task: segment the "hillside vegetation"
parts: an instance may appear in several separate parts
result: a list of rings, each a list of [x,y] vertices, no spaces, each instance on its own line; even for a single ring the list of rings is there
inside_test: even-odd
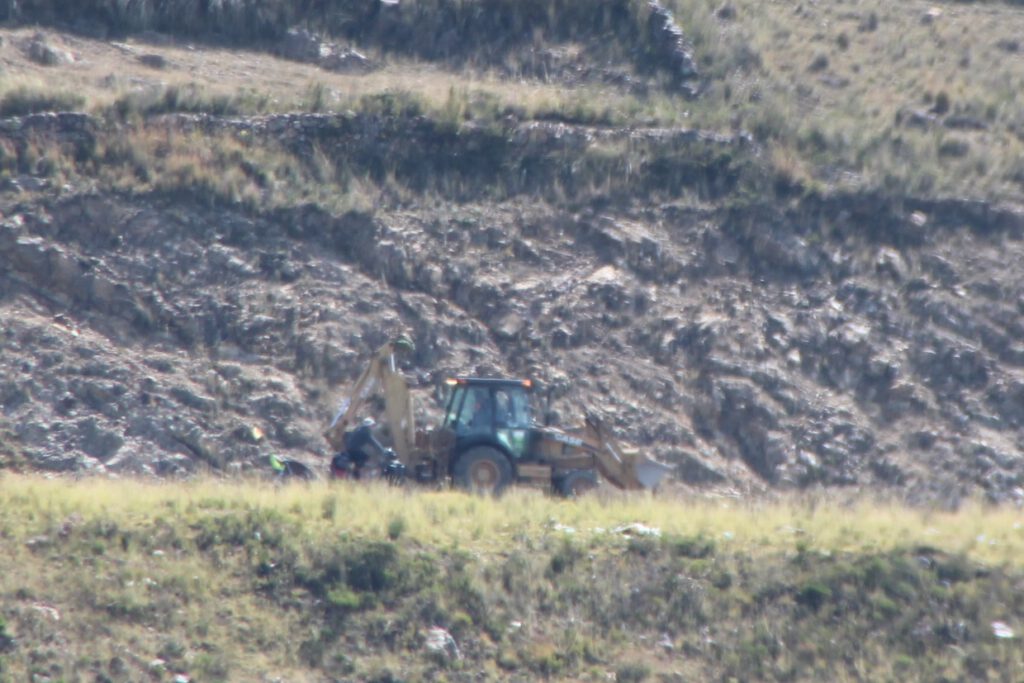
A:
[[[734,500],[689,501],[615,496],[566,502],[523,490],[493,501],[449,492],[411,492],[376,486],[290,486],[204,480],[183,484],[93,480],[71,481],[6,476],[0,483],[0,547],[19,570],[0,577],[3,622],[0,672],[12,680],[46,676],[52,680],[169,680],[179,674],[198,680],[414,680],[545,679],[654,681],[713,680],[1014,680],[1024,673],[1020,629],[1024,516],[975,506],[956,513],[920,512],[886,504],[746,503]],[[427,647],[432,629],[445,629],[440,649]]]
[[[410,333],[420,349],[406,368],[428,422],[434,385],[445,373],[526,374],[552,388],[558,413],[572,423],[581,404],[600,411],[628,442],[675,464],[687,484],[741,487],[867,484],[902,488],[910,498],[946,501],[981,489],[995,501],[1023,496],[1019,449],[1024,421],[1018,253],[1024,228],[1020,205],[1020,8],[1013,4],[821,3],[793,8],[768,2],[438,2],[20,3],[8,5],[2,46],[0,173],[3,183],[4,418],[4,458],[38,467],[142,472],[191,470],[197,461],[248,468],[261,457],[244,435],[257,426],[292,457],[327,456],[318,434],[370,350],[393,334]]]
[[[1024,6],[1021,2],[606,0],[0,0],[0,558],[0,680],[529,681],[1015,681],[1024,679],[1024,324]],[[439,417],[439,384],[451,375],[532,377],[550,400],[550,417],[564,427],[593,409],[623,442],[673,465],[673,480],[654,496],[607,491],[572,502],[521,489],[495,501],[451,492],[326,484],[323,430],[374,348],[405,333],[417,349],[401,362],[423,427]],[[303,461],[322,477],[306,487],[261,482],[269,452]]]
[[[288,30],[299,26],[367,53],[374,67],[353,76],[323,72],[295,81],[260,72],[258,77],[203,78],[203,68],[188,69],[200,78],[176,83],[166,97],[142,106],[143,114],[175,109],[239,114],[301,109],[343,111],[360,97],[388,90],[457,125],[481,119],[499,122],[507,115],[616,125],[685,126],[718,132],[749,131],[764,149],[763,164],[784,192],[876,189],[888,194],[949,195],[1016,201],[1024,182],[1021,164],[1024,124],[1016,96],[1024,87],[1019,9],[1012,3],[992,2],[935,6],[927,3],[833,2],[788,7],[778,3],[682,1],[664,3],[683,33],[681,50],[658,27],[648,3],[637,0],[595,1],[427,0],[386,5],[374,0],[297,3],[283,2],[47,2],[40,0],[13,5],[6,16],[22,22],[59,23],[89,36],[117,38],[165,34],[209,43],[214,55],[224,44],[256,51],[282,52]],[[78,107],[111,105],[121,112],[146,78],[124,76],[101,87],[47,75],[45,87],[20,73],[4,81],[18,95],[19,80],[49,93],[61,87],[76,94]],[[196,58],[174,45],[162,51],[170,64]],[[187,93],[209,91],[209,98],[178,95],[183,86]],[[52,108],[44,93],[37,107]]]

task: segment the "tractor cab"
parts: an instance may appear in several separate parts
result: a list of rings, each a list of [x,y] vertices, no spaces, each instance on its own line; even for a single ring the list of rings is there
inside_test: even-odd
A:
[[[535,427],[530,394],[532,384],[531,380],[505,379],[458,378],[446,381],[451,390],[442,427],[450,429],[455,438],[453,453],[459,453],[477,446],[487,446],[498,449],[514,462],[528,456],[531,431]]]
[[[445,381],[449,391],[444,419],[438,430],[434,432],[432,451],[437,459],[437,464],[432,473],[433,477],[450,476],[455,484],[467,490],[495,493],[517,480],[536,458],[532,452],[537,433],[531,407],[530,392],[533,384],[530,380],[510,379],[458,378]]]

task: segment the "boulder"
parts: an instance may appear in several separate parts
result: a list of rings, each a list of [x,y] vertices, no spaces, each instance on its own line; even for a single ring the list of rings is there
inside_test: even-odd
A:
[[[174,420],[169,425],[169,434],[179,445],[179,453],[181,446],[185,448],[187,453],[197,457],[200,461],[219,469],[225,464],[225,460],[213,440],[207,436],[206,431],[201,426],[182,420]]]
[[[655,0],[648,0],[647,7],[649,12],[648,25],[648,37],[660,66],[673,75],[677,84],[681,86],[683,82],[696,78],[698,74],[695,61],[689,49],[682,30],[676,22],[671,11]]]
[[[492,330],[497,338],[508,341],[516,339],[525,327],[525,322],[520,314],[513,312],[509,312],[499,317],[495,324],[493,325]]]
[[[217,407],[217,402],[213,399],[200,395],[186,387],[182,386],[170,387],[169,392],[172,397],[183,405],[205,413],[210,413],[215,411]]]
[[[737,9],[732,3],[726,2],[715,11],[715,16],[719,19],[726,21],[734,20],[737,16]]]
[[[1007,381],[1001,379],[989,389],[986,395],[987,402],[996,413],[1009,424],[1018,427],[1024,426],[1024,381],[1018,380]]]
[[[947,128],[958,130],[963,130],[980,131],[989,129],[989,124],[980,118],[968,115],[952,115],[943,120],[943,125]]]
[[[778,414],[771,401],[751,381],[729,378],[712,380],[709,394],[702,400],[694,403],[693,422],[699,429],[732,441],[737,448],[740,456],[752,470],[767,481],[777,481],[778,467],[790,458],[789,446],[776,430],[780,426]]]
[[[166,69],[169,63],[164,56],[154,53],[148,53],[137,56],[137,58],[140,63],[148,67],[159,70]]]
[[[76,59],[71,51],[52,45],[44,34],[37,34],[24,44],[23,51],[28,58],[37,63],[46,66],[59,66],[73,63]]]
[[[12,413],[29,401],[29,396],[24,387],[24,386],[12,380],[0,383],[0,411],[7,413]]]
[[[315,62],[320,59],[323,41],[308,30],[299,28],[292,28],[286,32],[278,47],[278,53],[287,59],[303,62]]]
[[[729,479],[717,467],[706,459],[690,453],[675,453],[671,461],[680,463],[676,466],[675,475],[678,480],[686,483],[695,485],[718,484],[725,483]]]
[[[934,114],[930,112],[918,109],[900,109],[895,116],[895,122],[897,126],[901,126],[924,129],[929,128],[936,123],[938,117]]]
[[[101,461],[106,461],[116,454],[119,449],[124,445],[124,438],[112,430],[102,428],[95,417],[89,417],[79,420],[76,424],[76,429],[82,450],[89,455]]]
[[[326,70],[342,73],[364,73],[374,69],[374,64],[367,57],[355,50],[342,48],[333,48],[318,60],[319,66]]]
[[[462,656],[458,646],[453,636],[445,629],[435,625],[426,631],[424,646],[429,656],[442,661],[461,660]]]
[[[344,73],[364,73],[372,70],[376,67],[369,58],[354,49],[346,48],[325,40],[305,29],[294,28],[287,31],[278,46],[278,54],[290,60],[316,64],[326,70]]]

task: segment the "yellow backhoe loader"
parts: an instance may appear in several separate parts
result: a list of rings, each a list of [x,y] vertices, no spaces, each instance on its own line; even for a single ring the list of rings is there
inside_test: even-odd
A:
[[[621,489],[654,489],[672,468],[643,455],[624,451],[594,415],[588,415],[582,428],[570,430],[539,426],[534,420],[533,383],[527,379],[492,379],[461,377],[447,380],[448,392],[445,415],[440,425],[431,430],[417,431],[414,423],[412,400],[406,381],[396,366],[395,353],[413,346],[405,336],[378,348],[324,436],[336,452],[345,449],[344,434],[354,426],[368,399],[376,395],[384,397],[384,418],[395,455],[410,476],[421,482],[452,481],[456,486],[476,492],[497,493],[514,482],[537,485],[571,497],[597,486],[600,478]]]

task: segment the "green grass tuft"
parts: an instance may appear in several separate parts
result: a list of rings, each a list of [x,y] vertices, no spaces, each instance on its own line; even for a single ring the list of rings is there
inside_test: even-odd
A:
[[[20,86],[6,92],[0,98],[0,117],[13,117],[44,112],[56,112],[79,111],[83,106],[85,101],[82,96],[72,93],[35,89]]]

